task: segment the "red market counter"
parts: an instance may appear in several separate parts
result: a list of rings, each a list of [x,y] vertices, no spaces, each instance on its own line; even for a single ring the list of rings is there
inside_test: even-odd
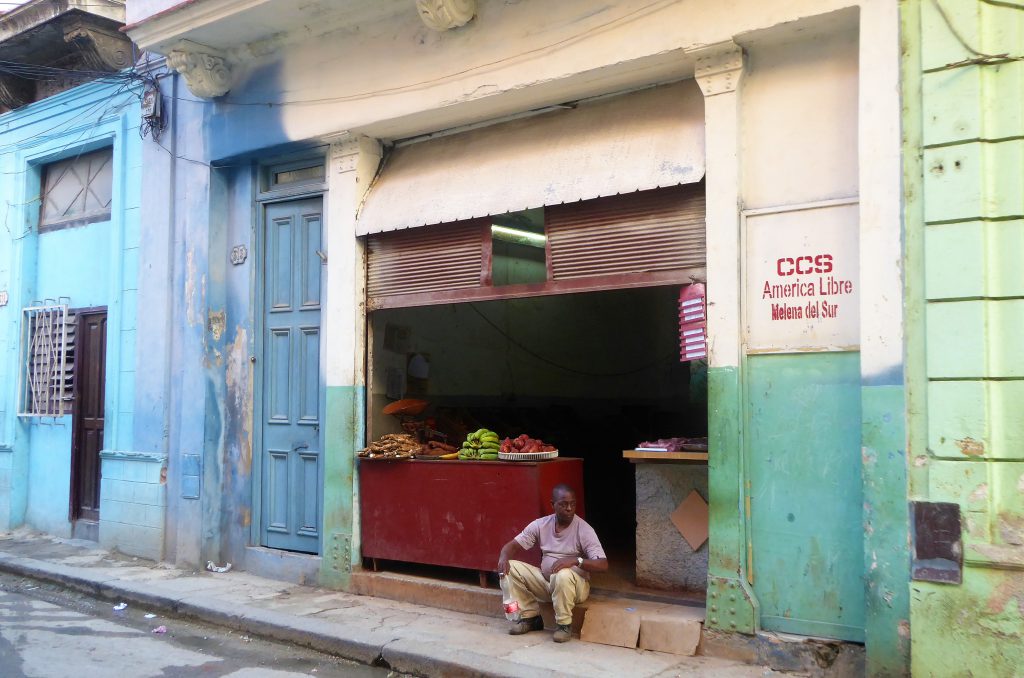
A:
[[[554,485],[565,482],[577,491],[577,513],[584,517],[583,460],[576,458],[558,458],[553,460],[534,462],[405,460],[401,461],[359,460],[362,557],[463,568],[481,571],[495,571],[501,547],[520,532],[530,521],[551,513],[550,497]],[[539,550],[535,547],[526,559],[539,565]]]

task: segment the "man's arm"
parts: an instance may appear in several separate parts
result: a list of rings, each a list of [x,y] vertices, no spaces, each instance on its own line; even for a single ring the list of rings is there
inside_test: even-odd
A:
[[[584,522],[581,526],[579,533],[579,541],[578,546],[580,555],[583,559],[582,564],[574,557],[561,558],[552,565],[552,572],[556,572],[566,567],[576,566],[588,572],[604,572],[608,570],[608,560],[594,529]]]
[[[567,557],[557,560],[552,566],[552,573],[556,572],[567,567],[579,567],[584,570],[590,572],[604,572],[608,570],[608,562],[607,558],[598,558],[592,559],[584,558],[581,566],[577,558]]]
[[[507,575],[509,571],[509,560],[523,552],[523,548],[516,539],[512,539],[502,547],[499,557],[498,564],[498,573]]]

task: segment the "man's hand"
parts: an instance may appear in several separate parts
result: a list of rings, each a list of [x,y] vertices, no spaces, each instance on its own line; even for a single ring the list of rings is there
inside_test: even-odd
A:
[[[551,569],[552,575],[562,569],[576,566],[578,563],[577,558],[573,557],[566,557],[556,560]]]
[[[500,553],[498,561],[498,573],[504,575],[508,575],[510,568],[509,560],[524,550],[514,538],[504,545]]]

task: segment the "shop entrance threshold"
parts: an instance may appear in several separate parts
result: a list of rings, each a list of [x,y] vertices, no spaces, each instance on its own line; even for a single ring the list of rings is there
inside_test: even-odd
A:
[[[479,585],[475,572],[452,570],[448,568],[413,568],[406,566],[400,571],[380,571],[360,570],[352,573],[350,591],[354,593],[460,612],[495,617],[502,617],[501,593],[496,584],[486,588]],[[589,606],[596,603],[611,602],[621,605],[633,601],[639,604],[676,605],[688,607],[688,612],[703,611],[705,603],[703,593],[662,591],[631,586],[627,588],[616,588],[617,581],[613,579],[606,582],[594,581],[589,599],[578,607],[583,614]],[[542,606],[545,617],[550,616],[550,605]],[[583,621],[578,614],[574,626]]]

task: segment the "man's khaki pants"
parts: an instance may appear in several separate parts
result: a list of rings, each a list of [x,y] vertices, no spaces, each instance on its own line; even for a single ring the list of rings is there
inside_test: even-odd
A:
[[[540,615],[538,602],[552,602],[554,608],[556,625],[571,625],[573,606],[586,600],[589,594],[590,586],[589,581],[580,576],[571,568],[564,568],[552,575],[550,581],[545,579],[540,569],[522,561],[510,560],[509,580],[511,595],[519,603],[522,619],[528,619]]]

